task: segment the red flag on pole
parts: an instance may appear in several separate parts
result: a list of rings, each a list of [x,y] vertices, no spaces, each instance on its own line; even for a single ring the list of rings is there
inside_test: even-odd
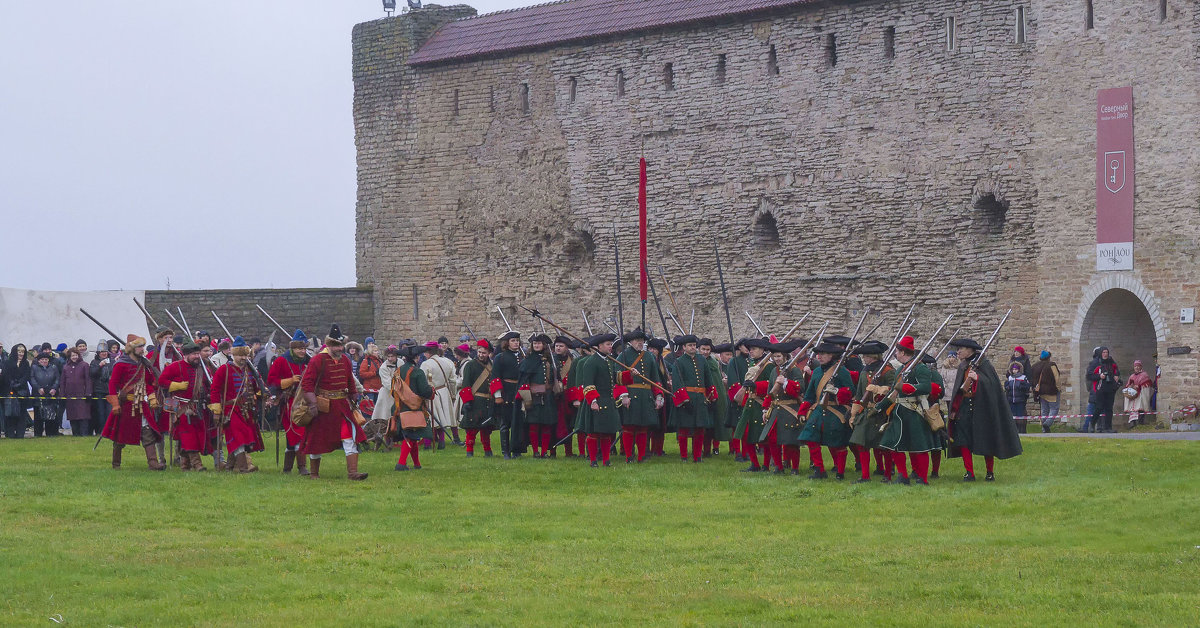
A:
[[[647,162],[643,156],[640,160],[638,203],[639,207],[639,253],[640,275],[640,298],[644,304],[648,297],[647,248]]]

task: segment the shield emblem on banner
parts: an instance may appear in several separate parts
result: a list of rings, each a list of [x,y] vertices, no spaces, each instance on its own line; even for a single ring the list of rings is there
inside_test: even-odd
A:
[[[1105,186],[1107,190],[1115,194],[1124,188],[1126,179],[1126,155],[1125,151],[1104,152],[1104,174]]]

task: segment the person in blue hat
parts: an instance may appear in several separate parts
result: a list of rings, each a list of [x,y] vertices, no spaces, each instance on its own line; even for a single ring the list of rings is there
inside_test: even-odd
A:
[[[302,330],[297,329],[290,340],[288,352],[274,359],[268,371],[267,383],[278,400],[280,409],[280,428],[285,433],[286,447],[283,472],[290,473],[294,465],[301,476],[309,476],[305,455],[298,455],[305,431],[305,427],[295,424],[292,420],[292,405],[295,399],[304,370],[311,359],[307,352],[308,338]]]
[[[240,473],[252,473],[258,470],[248,454],[264,450],[264,443],[257,425],[257,397],[264,393],[259,388],[250,360],[251,349],[241,336],[236,336],[231,345],[231,361],[221,366],[214,375],[210,391],[210,408],[216,421],[222,422],[227,451]]]

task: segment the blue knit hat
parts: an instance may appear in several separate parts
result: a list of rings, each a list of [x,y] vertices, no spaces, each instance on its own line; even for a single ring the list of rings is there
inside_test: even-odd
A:
[[[67,347],[66,343],[60,343],[55,349],[56,352],[60,352],[64,351],[68,348]]]
[[[1040,354],[1040,358],[1043,359],[1047,359],[1051,357],[1051,353],[1047,350],[1043,350]]]

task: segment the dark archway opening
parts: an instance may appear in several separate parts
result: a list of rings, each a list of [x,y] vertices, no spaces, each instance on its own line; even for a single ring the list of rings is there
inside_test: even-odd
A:
[[[1105,291],[1096,298],[1085,317],[1081,330],[1078,361],[1079,371],[1074,377],[1080,389],[1080,415],[1086,410],[1091,382],[1086,381],[1087,368],[1092,359],[1094,348],[1107,345],[1120,370],[1122,385],[1132,372],[1134,360],[1142,359],[1145,370],[1152,373],[1156,363],[1157,345],[1157,336],[1152,318],[1141,300],[1132,292],[1119,288]],[[1118,394],[1113,414],[1123,411],[1123,397]],[[1114,428],[1124,426],[1124,421],[1114,420]]]
[[[780,243],[780,239],[777,221],[774,215],[768,212],[761,212],[756,218],[751,230],[751,236],[756,245],[761,246],[776,246]]]
[[[998,200],[995,194],[987,194],[980,197],[974,204],[975,215],[974,220],[980,231],[989,235],[998,235],[1003,233],[1006,218],[1009,205],[1008,201]]]

